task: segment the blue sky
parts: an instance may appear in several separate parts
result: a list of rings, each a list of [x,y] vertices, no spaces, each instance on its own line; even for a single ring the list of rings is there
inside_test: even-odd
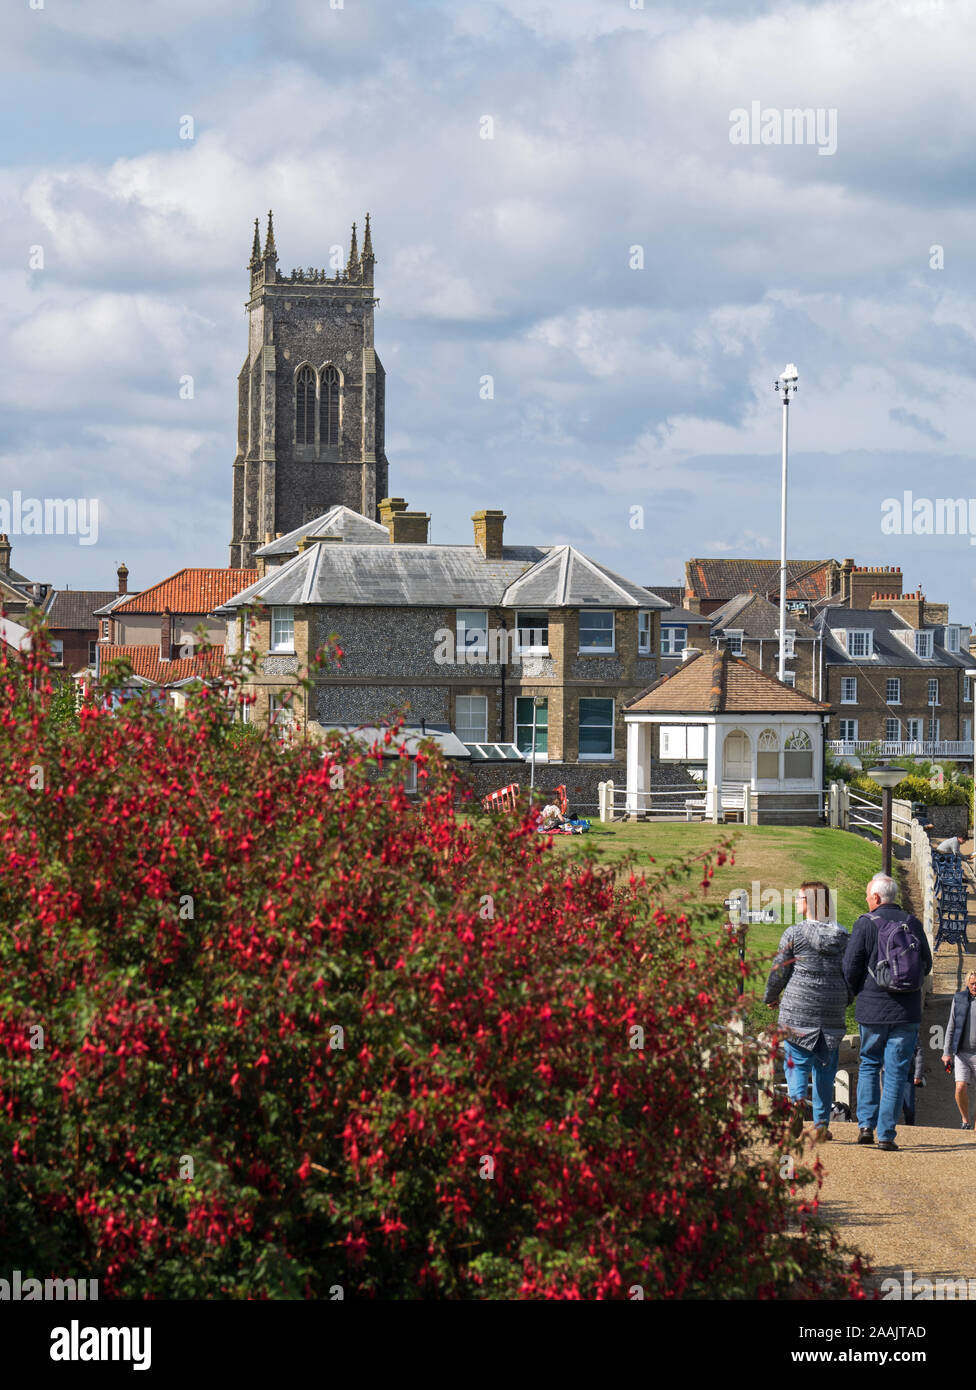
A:
[[[385,365],[391,490],[431,514],[434,541],[468,540],[473,510],[502,506],[512,542],[573,543],[641,583],[679,583],[690,555],[778,554],[780,416],[771,382],[789,360],[802,374],[791,420],[791,555],[903,566],[907,587],[950,602],[954,620],[976,620],[975,553],[968,536],[885,535],[880,522],[886,497],[974,497],[976,321],[973,221],[976,97],[970,70],[976,10],[929,0],[671,5],[623,0],[317,0],[179,0],[134,6],[117,0],[17,0],[4,16],[2,208],[4,371],[0,376],[0,496],[98,497],[101,521],[96,546],[61,537],[12,536],[15,569],[62,586],[111,588],[120,559],[140,588],[187,564],[226,564],[238,371],[246,351],[244,304],[252,219],[273,205],[281,268],[322,263],[369,209],[377,258],[377,349]],[[837,152],[822,156],[814,144],[731,144],[730,113],[756,102],[766,111],[808,107],[836,113]],[[180,400],[179,380],[192,374],[194,399]],[[494,377],[494,400],[479,397],[482,376]],[[632,507],[644,507],[644,529],[631,528]],[[494,139],[480,139],[483,116],[494,120]],[[188,114],[195,138],[178,138]],[[27,268],[39,245],[44,269]]]

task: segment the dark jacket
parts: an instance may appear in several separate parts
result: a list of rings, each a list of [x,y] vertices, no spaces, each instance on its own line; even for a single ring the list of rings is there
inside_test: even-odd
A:
[[[865,913],[854,924],[843,964],[844,974],[851,993],[857,996],[856,1011],[857,1023],[869,1026],[900,1026],[920,1023],[922,989],[906,994],[896,994],[879,988],[868,968],[875,969],[877,962],[878,925]],[[875,911],[879,918],[904,922],[919,939],[924,974],[929,974],[932,968],[932,956],[922,925],[914,916],[893,904],[882,904]]]
[[[973,1000],[968,986],[955,993],[951,1007],[947,1027],[944,1051],[946,1056],[955,1056],[960,1050],[960,1044],[967,1040],[970,1010],[972,1006]]]
[[[782,994],[778,1018],[779,1025],[794,1043],[813,1051],[822,1035],[829,1050],[838,1047],[845,1033],[845,1014],[849,996],[841,966],[850,935],[836,923],[805,920],[787,928],[781,938],[767,983],[763,1002],[771,1005]]]

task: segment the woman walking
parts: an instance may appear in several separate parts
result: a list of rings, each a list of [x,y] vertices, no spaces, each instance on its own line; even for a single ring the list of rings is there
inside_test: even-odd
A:
[[[804,918],[783,932],[766,987],[764,1002],[774,1007],[779,999],[779,1025],[785,1034],[785,1067],[789,1098],[802,1108],[813,1075],[813,1118],[821,1139],[832,1139],[829,1123],[840,1045],[845,1032],[846,1008],[851,999],[841,966],[849,938],[848,931],[829,918],[827,886],[820,882],[804,882],[795,898]]]

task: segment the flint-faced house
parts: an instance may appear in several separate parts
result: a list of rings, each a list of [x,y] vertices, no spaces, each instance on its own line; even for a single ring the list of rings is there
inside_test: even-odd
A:
[[[707,652],[687,651],[684,664],[630,701],[624,710],[627,729],[627,798],[630,814],[638,815],[654,806],[653,798],[643,795],[664,784],[659,772],[670,763],[697,770],[703,785],[700,809],[707,818],[721,819],[731,811],[744,812],[744,787],[749,789],[747,816],[753,823],[816,824],[821,822],[824,726],[830,707],[784,684],[722,648]]]
[[[379,504],[380,524],[338,505],[312,523],[257,549],[255,559],[265,574],[221,605],[230,651],[246,639],[245,609],[260,603],[267,612],[256,624],[255,645],[265,655],[249,717],[262,722],[287,720],[301,728],[380,724],[402,709],[412,730],[423,724],[452,731],[467,748],[514,744],[524,758],[531,754],[534,707],[536,784],[545,789],[564,783],[571,802],[595,806],[598,782],[622,773],[624,758],[623,706],[659,672],[658,613],[668,605],[657,596],[568,546],[512,546],[503,540],[504,514],[485,510],[475,514],[473,545],[429,545],[429,516],[407,510],[402,498],[386,498]],[[478,791],[530,780],[528,767],[473,761],[469,772]],[[295,678],[332,633],[344,651],[341,666],[316,672],[307,693]]]

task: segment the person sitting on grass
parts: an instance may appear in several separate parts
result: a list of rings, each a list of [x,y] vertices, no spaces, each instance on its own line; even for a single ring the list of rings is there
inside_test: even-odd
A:
[[[795,897],[804,919],[783,932],[766,987],[764,1002],[774,1007],[779,999],[779,1027],[787,1034],[784,1044],[786,1077],[790,1099],[801,1112],[813,1072],[813,1119],[820,1139],[831,1140],[829,1125],[840,1043],[845,1033],[846,1008],[851,998],[841,969],[849,938],[847,930],[829,918],[827,885],[817,881],[804,883]]]

